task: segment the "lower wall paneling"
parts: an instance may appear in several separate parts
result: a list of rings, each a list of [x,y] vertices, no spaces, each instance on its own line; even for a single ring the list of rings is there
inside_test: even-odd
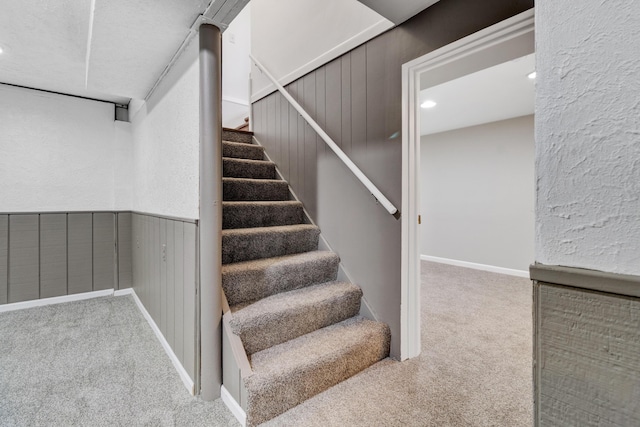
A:
[[[198,339],[196,331],[196,308],[198,295],[196,247],[197,243],[197,223],[189,221],[167,218],[133,212],[131,220],[132,242],[133,288],[143,304],[192,380],[197,378],[196,362]]]
[[[131,212],[58,212],[54,213],[18,213],[0,214],[0,304],[21,302],[108,289],[119,289],[131,286],[131,229],[130,224]],[[124,225],[119,231],[118,222]]]
[[[531,276],[534,282],[534,366],[535,426],[638,426],[640,422],[640,335],[640,277],[558,266],[537,265],[531,266]]]

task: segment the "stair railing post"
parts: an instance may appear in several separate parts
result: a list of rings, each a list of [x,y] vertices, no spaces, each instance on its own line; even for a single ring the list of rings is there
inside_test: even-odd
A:
[[[221,290],[222,282],[221,272],[222,224],[222,127],[221,104],[222,46],[220,29],[214,25],[204,24],[200,26],[199,39],[200,93],[200,169],[199,176],[200,212],[199,235],[200,249],[199,253],[200,279],[200,347],[201,351],[200,384],[201,397],[205,400],[212,400],[219,397],[222,380]]]

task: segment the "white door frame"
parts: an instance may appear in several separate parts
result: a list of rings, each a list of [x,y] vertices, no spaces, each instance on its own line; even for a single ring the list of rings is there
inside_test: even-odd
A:
[[[404,64],[402,68],[402,210],[401,299],[401,360],[419,356],[421,348],[420,317],[420,253],[418,216],[420,209],[420,130],[419,91],[422,73],[436,70],[446,65],[518,37],[534,33],[534,10],[531,9]]]

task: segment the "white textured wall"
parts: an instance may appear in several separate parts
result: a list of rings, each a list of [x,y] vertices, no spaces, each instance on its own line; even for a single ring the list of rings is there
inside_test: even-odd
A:
[[[296,79],[343,54],[393,26],[391,22],[356,0],[251,0],[251,53],[263,63],[276,78],[284,85]],[[267,94],[273,89],[268,79],[253,66],[252,71],[252,97],[260,97]]]
[[[234,19],[223,34],[222,41],[223,62],[222,103],[222,116],[223,126],[230,127],[236,127],[244,123],[244,118],[249,116],[249,77],[251,69],[251,64],[249,56],[251,47],[251,1],[244,8]]]
[[[536,162],[537,178],[536,261],[545,264],[572,266],[617,273],[640,274],[640,77],[640,2],[623,0],[566,2],[550,0],[536,1],[537,84],[536,91]]]
[[[131,209],[130,179],[130,170],[126,165],[131,155],[131,141],[127,123],[114,122],[114,105],[110,104],[15,87],[0,84],[0,212],[77,211]]]
[[[526,271],[534,259],[534,118],[530,115],[421,137],[421,146],[421,253],[431,256]]]
[[[137,105],[132,120],[133,142],[133,210],[145,213],[191,219],[199,219],[199,80],[198,39],[196,36],[149,100],[141,105]]]

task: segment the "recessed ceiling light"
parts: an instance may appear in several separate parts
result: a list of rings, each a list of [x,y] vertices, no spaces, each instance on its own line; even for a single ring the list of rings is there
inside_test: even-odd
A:
[[[426,100],[421,104],[421,108],[422,108],[426,109],[435,107],[438,104],[434,101],[430,100]]]
[[[528,78],[532,80],[536,78],[536,71],[534,71],[530,73],[527,76]]]
[[[0,47],[0,53],[1,55],[4,51],[4,49],[1,45]]]

